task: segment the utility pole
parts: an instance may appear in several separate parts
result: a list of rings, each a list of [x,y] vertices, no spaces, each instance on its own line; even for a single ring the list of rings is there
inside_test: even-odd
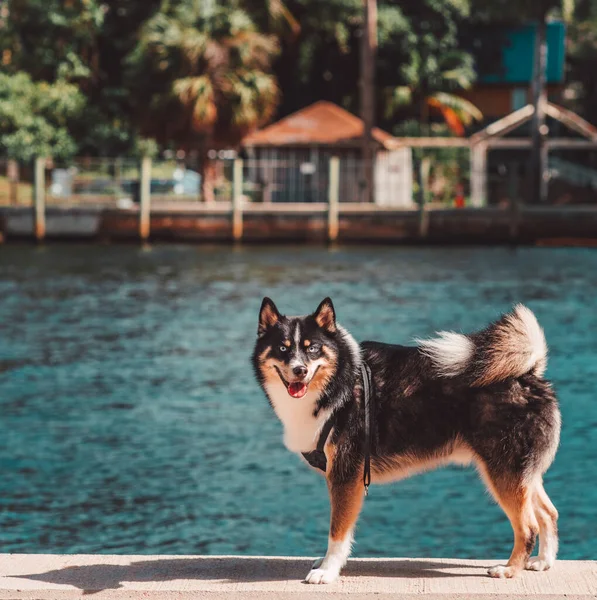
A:
[[[360,103],[361,115],[364,126],[362,146],[363,180],[364,185],[362,200],[370,203],[374,203],[374,152],[372,132],[375,116],[375,73],[377,42],[377,0],[363,0],[364,24],[361,35],[361,62],[360,85]]]

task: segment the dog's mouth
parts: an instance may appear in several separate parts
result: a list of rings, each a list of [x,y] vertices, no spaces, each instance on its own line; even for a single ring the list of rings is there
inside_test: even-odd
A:
[[[317,368],[315,372],[308,382],[304,381],[297,381],[289,382],[285,379],[280,370],[276,365],[275,367],[277,372],[281,380],[287,389],[289,395],[294,398],[301,398],[305,396],[308,390],[309,383],[311,382],[319,366]]]

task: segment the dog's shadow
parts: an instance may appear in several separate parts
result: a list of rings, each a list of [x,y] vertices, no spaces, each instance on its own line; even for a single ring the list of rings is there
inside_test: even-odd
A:
[[[72,586],[91,594],[107,589],[121,589],[123,582],[162,582],[182,579],[242,583],[295,580],[302,581],[312,565],[312,561],[300,558],[295,559],[243,557],[233,557],[179,558],[174,557],[140,561],[127,565],[99,564],[72,566],[40,573],[19,575],[19,578]],[[422,578],[486,576],[484,570],[475,565],[479,573],[468,573],[448,572],[442,569],[466,569],[473,565],[423,560],[407,561],[379,559],[374,562],[360,561],[350,561],[342,573],[349,576],[373,576],[377,577]]]

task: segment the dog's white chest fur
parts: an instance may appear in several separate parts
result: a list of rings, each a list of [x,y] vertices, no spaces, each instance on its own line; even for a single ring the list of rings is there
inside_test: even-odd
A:
[[[309,390],[303,398],[294,398],[289,395],[285,386],[280,382],[270,382],[265,385],[266,391],[276,414],[283,424],[284,430],[284,444],[291,452],[307,452],[315,449],[319,432],[329,415],[327,411],[321,411],[316,418],[313,413],[319,394],[318,392]]]

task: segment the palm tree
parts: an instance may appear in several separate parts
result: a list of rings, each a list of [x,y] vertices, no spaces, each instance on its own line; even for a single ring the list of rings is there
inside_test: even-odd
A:
[[[214,200],[213,182],[214,178],[213,162],[208,158],[208,150],[237,145],[243,136],[271,119],[278,104],[279,92],[275,78],[271,73],[271,64],[278,51],[278,40],[273,36],[260,33],[246,12],[238,6],[216,6],[206,15],[196,1],[189,0],[171,10],[166,2],[162,10],[144,26],[139,44],[130,59],[133,79],[145,98],[151,98],[142,117],[147,131],[163,141],[174,141],[187,149],[198,149],[203,201]]]
[[[429,122],[430,112],[438,111],[454,135],[464,136],[465,128],[475,120],[480,121],[484,116],[473,103],[458,95],[455,91],[470,89],[475,76],[471,57],[467,53],[455,50],[447,53],[440,57],[430,57],[426,61],[421,55],[413,54],[413,60],[402,69],[402,75],[409,83],[387,90],[387,116],[390,117],[399,107],[414,106],[418,108],[421,126],[426,127]]]

